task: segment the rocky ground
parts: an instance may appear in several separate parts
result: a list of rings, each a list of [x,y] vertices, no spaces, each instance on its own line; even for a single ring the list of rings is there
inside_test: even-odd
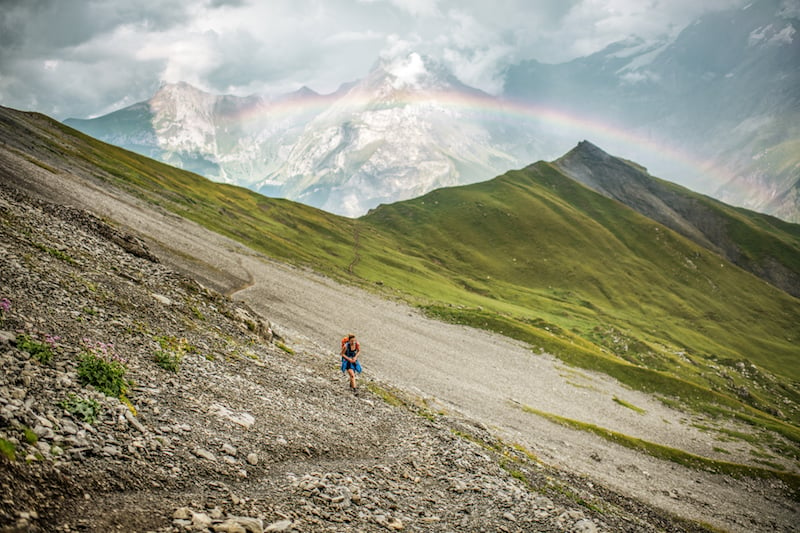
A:
[[[296,531],[703,531],[701,527],[603,487],[582,476],[544,464],[524,448],[502,441],[481,425],[459,417],[434,412],[388,384],[364,377],[358,395],[348,391],[335,355],[296,346],[251,309],[170,269],[138,239],[81,210],[32,199],[9,187],[0,187],[0,478],[0,531],[202,531],[225,532]],[[87,372],[80,362],[87,360],[118,361],[128,386],[122,399],[86,382],[101,371]]]

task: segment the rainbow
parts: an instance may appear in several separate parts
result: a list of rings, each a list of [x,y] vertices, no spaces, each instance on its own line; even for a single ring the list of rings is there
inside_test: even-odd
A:
[[[708,194],[722,186],[731,184],[735,174],[716,161],[700,158],[674,146],[667,141],[613,124],[553,107],[542,106],[533,103],[505,100],[483,93],[469,93],[450,91],[393,91],[391,100],[385,101],[378,107],[390,107],[408,105],[427,105],[460,114],[481,114],[484,118],[517,124],[527,122],[545,132],[550,131],[560,139],[569,139],[570,145],[561,147],[563,151],[553,154],[542,154],[543,157],[558,157],[584,139],[588,140],[610,154],[647,166],[651,174]],[[279,123],[305,117],[309,120],[330,111],[332,104],[341,109],[361,110],[376,107],[374,93],[355,87],[343,95],[320,95],[312,92],[296,93],[285,98],[267,101],[241,109],[236,118],[246,124]]]

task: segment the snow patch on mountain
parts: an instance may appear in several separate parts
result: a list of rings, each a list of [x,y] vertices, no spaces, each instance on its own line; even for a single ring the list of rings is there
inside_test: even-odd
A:
[[[386,72],[394,78],[392,81],[392,88],[396,90],[411,89],[419,89],[423,88],[420,82],[428,73],[422,58],[418,53],[411,53],[407,57],[394,61],[385,67]]]
[[[624,66],[616,71],[623,81],[634,83],[644,81],[650,81],[657,82],[661,80],[657,73],[646,69],[651,64],[670,46],[671,42],[659,42],[657,43],[644,43],[640,46],[634,48],[635,53],[618,57],[631,57],[631,60]]]
[[[789,45],[793,42],[796,31],[792,24],[788,24],[780,29],[776,29],[775,24],[769,24],[752,31],[749,36],[748,45],[753,46],[764,43],[775,45]]]
[[[214,107],[217,97],[199,90],[185,83],[164,85],[150,101],[150,108],[154,115],[152,123],[156,131],[160,148],[170,151],[187,151],[200,150],[207,153],[216,153],[216,129],[214,123]]]

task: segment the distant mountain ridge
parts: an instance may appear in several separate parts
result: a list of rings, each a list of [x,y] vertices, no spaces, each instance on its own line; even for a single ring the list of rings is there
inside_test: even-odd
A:
[[[204,92],[186,83],[164,84],[149,101],[138,103],[101,117],[86,120],[68,119],[65,123],[99,139],[224,183],[235,183],[250,187],[275,168],[283,152],[288,149],[307,121],[315,115],[315,111],[332,98],[320,95],[305,87],[293,93],[272,98],[256,95],[245,97],[225,95],[219,96]]]
[[[274,98],[215,96],[184,83],[165,85],[151,99],[96,119],[86,120],[67,119],[65,123],[97,138],[222,182],[241,184],[269,196],[284,197],[347,216],[360,216],[377,205],[416,196],[438,187],[473,182],[528,163],[533,156],[533,135],[520,125],[497,122],[482,111],[451,104],[463,100],[481,101],[492,107],[498,99],[461,83],[444,67],[414,52],[396,58],[381,60],[366,78],[342,87],[331,95],[320,95],[308,89]]]
[[[605,196],[619,201],[646,216],[666,226],[792,295],[800,299],[800,225],[788,223],[767,215],[732,207],[719,201],[649,175],[638,165],[609,155],[588,141],[582,141],[578,146],[554,162],[565,174]],[[792,252],[787,254],[781,252],[787,245]],[[770,228],[767,233],[761,228]]]
[[[800,10],[781,0],[759,0],[743,8],[708,13],[670,40],[648,42],[633,36],[592,55],[554,66],[526,60],[505,70],[503,94],[493,96],[461,83],[445,66],[415,52],[380,59],[365,77],[324,96],[305,88],[286,96],[212,96],[184,83],[163,86],[151,99],[94,120],[67,119],[66,123],[95,137],[222,182],[240,184],[267,195],[295,200],[338,214],[357,217],[380,204],[411,198],[438,187],[477,182],[540,159],[550,160],[562,155],[581,138],[591,138],[611,151],[646,164],[651,173],[725,201],[798,223],[800,216]],[[567,119],[554,124],[544,117],[499,119],[480,110],[505,105],[542,110],[555,110]]]
[[[506,74],[505,95],[510,98],[575,109],[605,123],[617,124],[653,144],[670,146],[716,170],[715,175],[689,177],[677,165],[675,171],[660,169],[653,174],[715,197],[727,203],[760,211],[794,222],[800,222],[800,36],[800,3],[777,0],[758,0],[739,8],[708,13],[687,27],[672,41],[650,42],[634,39],[615,44],[593,55],[555,66],[529,61],[511,67]],[[602,143],[619,154],[620,147]]]

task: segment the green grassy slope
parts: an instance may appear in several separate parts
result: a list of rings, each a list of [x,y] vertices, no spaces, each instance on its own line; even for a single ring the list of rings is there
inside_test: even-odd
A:
[[[800,225],[788,223],[768,215],[733,207],[670,182],[653,177],[637,164],[610,155],[585,140],[553,164],[569,176],[606,196],[617,200],[646,216],[663,224],[697,243],[718,253],[733,263],[765,280],[796,297],[800,297]]]
[[[477,185],[435,191],[422,197],[377,209],[361,221],[398,241],[398,249],[416,265],[423,264],[437,282],[407,285],[414,298],[431,300],[433,312],[457,321],[489,326],[561,354],[566,359],[586,367],[602,369],[638,388],[655,390],[680,389],[708,400],[735,405],[740,402],[777,414],[778,405],[796,404],[799,366],[800,302],[657,223],[570,180],[550,164],[540,163]],[[761,370],[757,387],[739,371],[736,362],[753,363]],[[368,258],[356,272],[368,276],[384,272]],[[791,411],[792,421],[797,423],[797,411]],[[557,330],[559,340],[549,334]]]
[[[352,258],[354,221],[286,200],[264,197],[245,188],[212,182],[202,177],[94,139],[43,115],[24,113],[0,107],[0,134],[10,148],[30,158],[37,155],[37,162],[45,168],[59,169],[108,182],[141,198],[250,246],[274,258],[300,264],[313,264],[327,273],[344,271]]]
[[[92,139],[41,116],[23,114],[0,108],[0,135],[8,146],[44,167],[60,168],[112,183],[277,259],[310,267],[342,280],[404,298],[442,319],[494,330],[520,339],[576,365],[603,371],[638,389],[655,392],[709,412],[722,413],[778,432],[796,444],[788,452],[797,458],[800,366],[800,301],[646,217],[567,178],[551,164],[539,163],[480,184],[438,190],[416,199],[381,207],[355,221],[288,201],[267,198],[245,189],[216,183]]]

